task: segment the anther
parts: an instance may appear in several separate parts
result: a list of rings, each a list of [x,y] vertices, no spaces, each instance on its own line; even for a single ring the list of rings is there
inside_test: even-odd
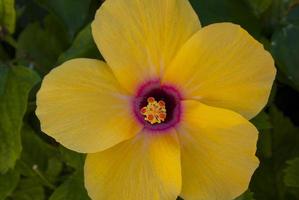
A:
[[[159,124],[165,121],[166,117],[166,110],[165,103],[162,99],[158,102],[156,101],[154,97],[149,97],[147,100],[148,104],[147,106],[140,109],[140,113],[145,116],[144,119],[145,120],[152,124],[158,123]]]

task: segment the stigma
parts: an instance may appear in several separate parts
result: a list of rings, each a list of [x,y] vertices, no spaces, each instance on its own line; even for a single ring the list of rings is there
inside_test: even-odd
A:
[[[165,121],[166,117],[166,109],[165,102],[162,100],[161,100],[157,102],[154,97],[149,97],[147,100],[148,105],[142,108],[141,107],[140,113],[145,116],[144,119],[146,121],[152,124],[159,124]]]

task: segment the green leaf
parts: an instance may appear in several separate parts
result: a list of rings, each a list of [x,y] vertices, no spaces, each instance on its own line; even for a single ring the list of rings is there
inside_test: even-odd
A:
[[[284,116],[284,114],[275,107],[271,107],[270,110],[270,115],[273,127],[272,136],[274,153],[276,154],[277,162],[281,164],[283,164],[285,160],[297,155],[299,152],[299,145],[298,147],[299,140],[299,136],[298,132],[299,130],[292,122],[288,117]]]
[[[8,69],[10,68],[6,67],[5,67],[0,64],[0,95],[4,95],[3,94],[5,90],[6,81],[8,73]]]
[[[252,178],[250,185],[250,190],[254,193],[254,197],[258,200],[279,200],[281,199],[279,194],[280,194],[282,189],[281,188],[279,182],[278,176],[276,170],[273,169],[274,167],[272,162],[268,160],[263,160],[260,164],[258,168],[255,172]]]
[[[54,158],[58,158],[59,156],[59,151],[55,148],[44,141],[36,132],[32,130],[32,128],[27,125],[24,125],[22,129],[22,141],[23,149],[21,157],[21,161],[25,162],[27,164],[32,167],[35,165],[38,165],[38,168],[44,170],[42,171],[46,171],[48,164],[49,159]]]
[[[18,185],[18,186],[11,196],[12,199],[15,200],[45,200],[45,193],[44,189],[38,182],[33,179],[25,178],[26,179],[21,179],[21,180]]]
[[[284,183],[285,181],[286,186],[292,187],[296,187],[299,188],[299,157],[292,160],[288,161],[287,162],[288,166],[285,170]]]
[[[47,177],[49,182],[51,183],[55,183],[58,177],[62,171],[63,169],[63,164],[60,159],[59,159],[55,157],[49,157],[49,159],[47,165],[47,170],[45,172],[45,177]]]
[[[91,31],[91,26],[89,25],[79,32],[79,33],[76,37],[71,47],[65,52],[61,54],[58,60],[59,63],[62,63],[68,60],[75,58],[96,58],[100,59],[101,57],[100,53],[98,50],[96,45],[95,45]]]
[[[273,0],[245,0],[245,1],[251,8],[256,16],[259,16],[265,12],[271,5]]]
[[[288,25],[281,30],[275,33],[272,39],[271,47],[271,51],[276,61],[277,65],[279,69],[285,76],[288,80],[293,88],[297,89],[299,92],[299,58],[297,54],[298,54],[299,50],[299,26],[295,26],[291,24]]]
[[[11,170],[7,172],[8,173],[1,175],[0,173],[0,200],[3,200],[10,195],[17,185],[20,177],[19,172],[16,170]]]
[[[77,172],[73,175],[56,189],[52,195],[49,200],[65,200],[69,199],[74,200],[90,200],[90,199],[84,186],[83,176],[83,172],[81,171],[82,172]]]
[[[259,134],[259,137],[257,145],[257,155],[261,158],[270,158],[272,155],[272,135],[271,130],[267,129],[263,130],[261,130]]]
[[[19,157],[21,152],[21,140],[20,133],[22,125],[22,121],[27,107],[27,101],[28,95],[31,89],[36,83],[40,81],[39,76],[33,71],[27,68],[18,66],[19,67],[11,67],[8,72],[5,83],[5,87],[4,91],[0,96],[0,162],[0,173],[4,173],[9,169],[14,167],[16,161]]]
[[[285,186],[284,181],[284,174],[285,164],[287,160],[292,159],[299,156],[299,133],[298,135],[299,130],[292,122],[292,121],[279,110],[275,106],[271,106],[269,110],[269,115],[272,126],[272,129],[262,131],[260,134],[258,146],[258,155],[260,159],[260,164],[259,168],[255,172],[250,185],[250,190],[253,192],[256,199],[270,200],[277,199],[281,200],[288,199],[293,199],[294,194],[288,190]],[[261,143],[260,139],[267,140],[262,142]],[[261,155],[261,151],[263,151],[262,157]]]
[[[191,3],[198,15],[202,24],[207,25],[212,23],[223,22],[232,22],[240,25],[250,32],[252,35],[259,36],[261,31],[261,27],[257,17],[252,13],[248,11],[248,7],[243,1],[237,0],[225,0],[227,1],[219,0],[190,0]]]
[[[67,165],[72,167],[73,168],[77,170],[79,170],[83,169],[84,164],[85,160],[85,154],[78,153],[74,151],[72,151],[61,146],[59,148],[61,155],[62,158]]]
[[[54,15],[58,17],[68,29],[69,34],[72,38],[82,27],[85,23],[88,17],[91,0],[75,0],[77,1],[71,0],[34,0],[37,2],[42,6],[45,8]]]
[[[62,164],[60,158],[59,152],[57,148],[55,148],[47,143],[35,132],[26,124],[22,129],[22,141],[23,149],[20,161],[20,170],[22,175],[33,178],[43,185],[50,188],[54,188],[54,183],[57,177],[62,170]]]
[[[299,50],[299,36],[298,38],[299,32],[299,9],[297,8],[292,10],[287,17],[286,26],[283,27],[275,32],[272,38],[271,47],[271,52],[274,57],[279,70],[280,70],[287,80],[286,79],[286,83],[290,85],[299,91],[299,58],[298,54]]]
[[[86,190],[84,186],[84,177],[83,173],[84,169],[85,154],[81,154],[67,149],[61,146],[59,148],[61,155],[62,158],[67,165],[75,169],[75,172],[65,181],[56,189],[52,195],[51,194],[50,200],[63,200],[67,199],[78,200],[90,200],[90,199],[87,194]]]
[[[271,134],[270,129],[271,131],[272,126],[269,115],[267,113],[263,112],[261,112],[254,118],[251,121],[256,127],[259,131],[259,138],[257,146],[257,155],[259,155],[261,157],[271,157],[272,153],[272,147]]]
[[[292,9],[291,10],[288,14],[287,18],[287,22],[291,24],[293,24],[299,26],[299,5],[298,5]]]
[[[26,60],[30,66],[37,68],[40,73],[45,74],[49,72],[55,65],[57,61],[59,55],[66,49],[68,45],[68,41],[66,33],[57,20],[52,16],[47,16],[44,21],[44,26],[37,22],[31,24],[26,27],[19,37],[18,42],[17,56],[19,60]]]
[[[8,60],[9,58],[8,52],[6,52],[6,51],[3,47],[1,43],[0,46],[0,61],[2,61],[3,62]]]
[[[267,10],[267,11],[263,13],[264,14],[260,16],[260,21],[263,26],[263,33],[267,38],[271,39],[272,36],[275,31],[280,28],[285,20],[286,16],[287,15],[292,3],[295,0],[272,0],[272,2],[270,6]],[[251,0],[247,0],[249,1]],[[260,0],[262,1],[264,0]]]
[[[254,200],[253,193],[249,191],[247,191],[239,197],[234,200]]]
[[[256,117],[251,120],[251,121],[259,130],[263,130],[272,128],[272,123],[271,125],[270,119],[267,113],[263,112],[262,112],[260,113],[259,113]]]
[[[9,31],[8,32],[12,34],[15,30],[16,18],[16,12],[14,7],[15,3],[15,1],[13,0],[0,0],[0,35],[3,30],[1,30],[2,29],[4,28]]]

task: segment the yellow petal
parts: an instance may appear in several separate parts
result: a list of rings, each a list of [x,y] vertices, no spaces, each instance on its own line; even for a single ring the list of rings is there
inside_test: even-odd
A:
[[[49,135],[68,148],[80,152],[96,152],[110,147],[120,142],[133,136],[140,131],[142,127],[136,123],[131,112],[130,98],[123,93],[111,71],[107,65],[100,61],[88,59],[75,59],[65,63],[51,71],[45,78],[39,91],[37,97],[37,109],[36,113],[41,123],[42,130]]]
[[[264,49],[262,45],[253,38],[243,29],[240,26],[229,23],[220,23],[205,27],[193,36],[183,47],[167,71],[163,81],[169,83],[175,84],[182,89],[186,99],[190,99],[199,100],[207,105],[225,108],[233,110],[241,114],[247,118],[251,118],[259,112],[267,102],[276,72],[273,60],[270,54]]]
[[[90,196],[93,200],[118,200],[122,199],[135,200],[174,200],[179,195],[181,188],[180,152],[176,131],[172,130],[164,133],[151,133],[144,131],[140,133],[134,138],[117,145],[105,151],[93,154],[88,154],[85,165],[85,186]]]
[[[137,86],[148,79],[159,78],[164,69],[169,63],[183,44],[195,33],[200,29],[200,23],[188,0],[106,0],[98,11],[92,26],[92,30],[93,36],[97,45],[107,62],[112,68],[118,80],[131,92],[135,90]]]
[[[217,108],[207,106],[196,101],[188,100],[190,101],[183,101],[183,105],[185,109],[182,123],[178,128],[178,132],[181,144],[182,174],[182,192],[181,196],[187,200],[231,200],[243,193],[248,187],[249,182],[254,171],[257,167],[259,163],[255,155],[258,133],[256,129],[253,125],[240,115],[228,110]]]

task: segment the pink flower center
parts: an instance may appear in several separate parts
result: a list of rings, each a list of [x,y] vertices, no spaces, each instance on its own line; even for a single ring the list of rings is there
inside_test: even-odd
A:
[[[134,113],[138,121],[143,124],[146,129],[154,131],[163,131],[173,127],[177,125],[180,120],[181,114],[181,95],[175,87],[168,85],[161,85],[159,81],[149,81],[141,86],[138,90],[135,96],[133,103],[133,107]]]

